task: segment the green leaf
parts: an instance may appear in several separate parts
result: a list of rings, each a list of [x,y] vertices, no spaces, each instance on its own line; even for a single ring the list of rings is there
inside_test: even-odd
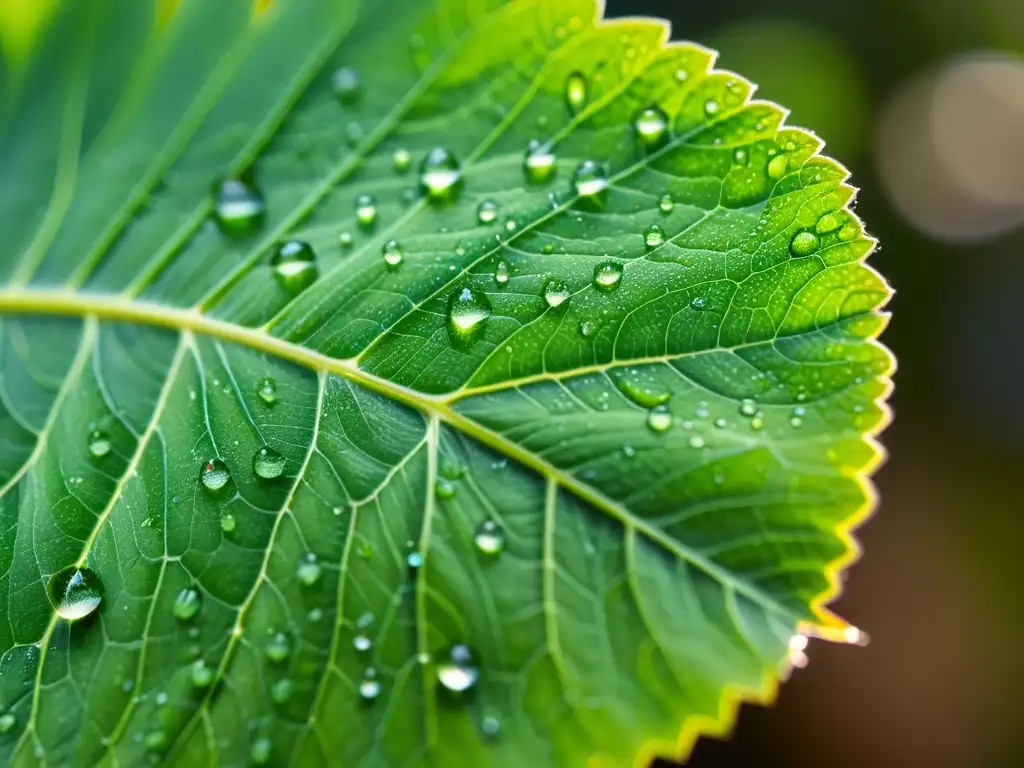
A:
[[[793,634],[856,635],[824,607],[838,592],[838,573],[857,556],[850,530],[868,514],[892,359],[877,342],[890,289],[863,261],[874,245],[848,207],[855,192],[812,134],[784,126],[780,107],[751,99],[752,85],[713,66],[714,53],[693,44],[667,43],[668,28],[654,19],[598,20],[595,0],[223,0],[101,0],[60,4],[25,58],[0,70],[0,232],[0,761],[17,765],[218,764],[521,766],[623,765],[687,752],[699,733],[725,733],[741,700],[769,702],[790,665]]]

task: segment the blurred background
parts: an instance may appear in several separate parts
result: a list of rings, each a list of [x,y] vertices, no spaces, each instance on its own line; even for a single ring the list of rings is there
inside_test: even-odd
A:
[[[795,670],[773,709],[744,706],[732,741],[701,740],[688,766],[917,767],[1024,765],[1024,717],[1019,703],[1024,675],[1024,535],[1022,485],[1024,475],[1024,3],[1020,0],[853,0],[826,2],[819,0],[607,0],[608,15],[652,14],[672,20],[674,39],[694,40],[720,51],[719,67],[734,70],[760,84],[759,95],[792,109],[791,124],[812,128],[829,143],[826,152],[849,167],[860,193],[856,209],[882,246],[870,261],[894,285],[893,320],[883,339],[900,358],[892,404],[896,417],[883,439],[891,457],[876,477],[883,502],[875,517],[858,533],[865,550],[835,610],[872,636],[866,649],[811,642],[808,668]]]

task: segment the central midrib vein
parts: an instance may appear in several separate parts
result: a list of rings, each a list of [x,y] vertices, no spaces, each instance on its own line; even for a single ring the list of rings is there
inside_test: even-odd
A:
[[[798,620],[798,616],[752,584],[738,579],[728,571],[654,527],[599,491],[549,463],[509,439],[453,410],[450,397],[424,394],[374,375],[360,368],[355,359],[338,359],[267,334],[263,329],[241,326],[195,311],[124,298],[115,294],[77,293],[61,290],[19,290],[0,290],[0,315],[49,315],[135,323],[164,328],[174,331],[188,331],[247,347],[294,363],[315,371],[334,374],[446,423],[475,440],[552,480],[578,497],[632,529],[766,608]]]

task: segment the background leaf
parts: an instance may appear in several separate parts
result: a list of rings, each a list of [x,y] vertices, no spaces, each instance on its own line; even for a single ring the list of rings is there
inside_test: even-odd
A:
[[[3,599],[0,755],[17,763],[178,762],[499,765],[616,763],[687,750],[698,731],[721,732],[739,698],[769,700],[798,628],[842,635],[846,626],[821,607],[836,591],[835,572],[854,555],[848,531],[869,509],[864,477],[876,465],[890,357],[873,340],[884,324],[885,283],[861,262],[873,245],[847,206],[854,192],[811,134],[785,127],[775,105],[750,101],[751,86],[734,74],[710,70],[714,54],[695,45],[668,44],[665,25],[649,20],[598,22],[593,1],[321,3],[109,3],[62,6],[25,69],[10,70],[0,150],[3,257],[3,483],[0,554]],[[60,619],[45,592],[52,575],[84,566],[103,584],[100,609],[75,624]]]

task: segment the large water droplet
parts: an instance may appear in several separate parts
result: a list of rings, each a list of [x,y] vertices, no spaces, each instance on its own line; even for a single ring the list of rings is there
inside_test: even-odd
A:
[[[668,117],[659,107],[652,105],[641,111],[634,119],[634,128],[641,143],[648,148],[656,147],[667,137]]]
[[[226,512],[221,515],[220,524],[222,531],[229,533],[235,530],[237,523],[236,518],[231,514]]]
[[[230,479],[230,473],[226,464],[219,459],[213,459],[203,464],[201,472],[201,481],[205,488],[211,491],[217,491],[224,487]]]
[[[640,371],[634,371],[622,376],[617,383],[619,390],[638,406],[649,409],[667,403],[671,398],[672,392],[655,377],[646,372]]]
[[[474,542],[478,550],[487,555],[496,555],[501,553],[505,547],[506,537],[505,531],[497,522],[490,520],[485,520],[478,527],[474,536]]]
[[[88,443],[88,447],[90,455],[95,458],[101,458],[107,455],[110,451],[112,446],[109,436],[103,431],[99,429],[94,429],[89,433]]]
[[[748,398],[742,400],[740,406],[740,413],[745,416],[750,417],[754,416],[757,412],[757,403],[753,400]]]
[[[461,173],[459,161],[450,151],[442,147],[437,147],[429,151],[420,166],[420,181],[425,192],[431,199],[443,199],[449,197],[455,190],[461,179]]]
[[[667,214],[671,213],[674,209],[675,205],[674,199],[670,193],[666,193],[659,199],[659,209],[662,213]]]
[[[69,566],[53,575],[46,586],[50,601],[59,617],[71,621],[82,619],[96,611],[103,599],[103,586],[98,576],[86,567]]]
[[[815,226],[815,231],[819,234],[827,234],[833,232],[841,226],[841,222],[838,216],[832,213],[826,213],[819,218]]]
[[[788,168],[788,156],[780,154],[770,160],[767,165],[767,173],[770,178],[774,180],[781,180],[785,175]]]
[[[584,160],[578,167],[574,175],[574,184],[575,192],[579,197],[592,200],[600,197],[607,189],[609,184],[605,170],[592,160]]]
[[[209,687],[214,682],[216,671],[213,667],[207,666],[203,659],[197,659],[191,666],[190,675],[191,683],[195,688],[202,689]]]
[[[653,224],[646,229],[644,236],[645,245],[648,249],[652,249],[662,246],[666,241],[666,234],[663,228],[657,224]]]
[[[504,286],[508,283],[509,277],[509,267],[505,261],[499,261],[495,269],[494,278],[495,283],[499,286]]]
[[[448,479],[439,477],[435,484],[435,492],[438,498],[444,500],[451,500],[456,496],[457,490],[455,483]]]
[[[269,660],[276,663],[282,663],[288,658],[291,652],[291,641],[288,635],[283,632],[277,632],[270,637],[264,649],[264,653]]]
[[[485,224],[493,223],[497,218],[499,207],[496,202],[489,200],[485,200],[480,203],[477,212],[478,223]]]
[[[372,668],[368,668],[365,673],[364,679],[360,682],[359,689],[359,695],[364,701],[371,702],[375,700],[381,693],[381,684],[376,678],[376,671]]]
[[[298,240],[290,240],[280,244],[271,259],[271,266],[278,282],[284,290],[292,294],[297,294],[313,283],[318,278],[318,269],[316,261],[316,255],[311,246],[306,242]]]
[[[664,432],[671,428],[674,422],[674,418],[664,405],[660,405],[648,411],[647,424],[652,431],[660,433]]]
[[[199,592],[193,588],[184,588],[178,593],[173,606],[173,616],[180,621],[187,622],[194,618],[198,613],[201,607],[201,597]]]
[[[369,651],[372,646],[372,641],[366,634],[359,634],[353,640],[353,646],[356,651],[363,652]]]
[[[623,268],[621,264],[617,262],[606,262],[597,266],[594,271],[593,280],[595,287],[602,291],[607,293],[612,292],[618,288],[621,282],[623,272]]]
[[[556,308],[568,301],[571,295],[569,287],[565,282],[555,278],[552,278],[547,281],[544,287],[543,295],[545,300],[549,307]]]
[[[0,735],[7,734],[13,730],[17,722],[15,715],[12,713],[8,712],[0,715]]]
[[[247,237],[258,231],[262,225],[265,215],[265,204],[262,196],[257,188],[239,179],[226,179],[220,183],[215,194],[214,218],[220,230],[230,237]]]
[[[585,77],[580,71],[574,71],[568,77],[566,81],[565,96],[567,105],[571,114],[575,115],[584,109],[587,103],[588,95],[587,82]]]
[[[335,70],[332,74],[331,82],[333,90],[337,96],[342,102],[349,103],[356,101],[361,94],[362,88],[362,83],[358,71],[351,67],[342,67]]]
[[[393,239],[387,241],[382,247],[382,253],[385,264],[388,269],[396,269],[401,265],[404,258],[403,250],[398,241]]]
[[[446,659],[437,666],[437,677],[442,686],[447,690],[454,693],[462,693],[472,688],[479,678],[479,669],[475,661],[472,651],[465,644],[455,644],[446,655]]]
[[[305,557],[300,560],[296,574],[300,583],[306,586],[311,586],[315,584],[319,581],[321,574],[321,567],[315,554],[313,553],[308,553]]]
[[[492,312],[490,301],[483,292],[469,287],[458,288],[451,294],[448,305],[449,330],[454,342],[466,342],[471,340],[483,330],[485,321],[489,318]]]
[[[800,231],[795,234],[790,243],[790,252],[793,257],[805,257],[814,254],[820,248],[820,242],[819,238],[815,233],[808,231]]]
[[[285,457],[275,450],[267,446],[262,446],[255,454],[253,460],[253,470],[256,475],[265,479],[274,479],[279,477],[283,474],[286,465],[286,461]]]
[[[705,114],[709,117],[718,113],[720,108],[719,103],[715,100],[708,100],[704,105],[704,110]]]
[[[357,197],[355,203],[355,213],[358,224],[364,229],[370,229],[375,225],[377,218],[377,205],[376,200],[371,194],[362,194]]]
[[[530,141],[523,162],[524,173],[529,183],[539,184],[547,181],[552,175],[556,167],[556,157],[550,146],[535,139]]]
[[[260,398],[268,405],[274,405],[277,401],[276,381],[272,378],[268,377],[264,377],[257,382],[256,391]]]

